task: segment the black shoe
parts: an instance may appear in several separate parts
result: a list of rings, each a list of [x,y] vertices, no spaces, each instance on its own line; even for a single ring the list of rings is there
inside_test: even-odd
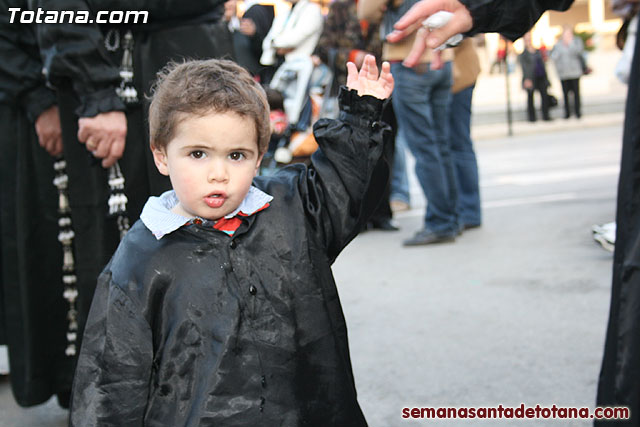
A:
[[[399,231],[399,227],[396,226],[391,219],[384,219],[380,220],[373,220],[368,222],[366,228],[370,230],[372,229],[376,230],[387,231]]]
[[[434,244],[438,243],[451,242],[455,241],[455,239],[457,232],[452,232],[444,234],[437,234],[430,230],[422,229],[424,230],[419,231],[411,238],[404,241],[403,244],[405,246],[416,246]]]
[[[462,230],[466,230],[473,229],[481,227],[481,224],[479,223],[466,223],[462,225]]]

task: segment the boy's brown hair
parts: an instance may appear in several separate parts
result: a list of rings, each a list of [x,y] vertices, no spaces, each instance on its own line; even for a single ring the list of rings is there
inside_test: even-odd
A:
[[[152,147],[164,149],[173,138],[178,124],[188,115],[203,115],[213,112],[222,113],[233,112],[239,115],[253,120],[256,128],[258,150],[260,154],[266,152],[271,134],[269,116],[269,108],[264,90],[244,68],[229,60],[210,59],[208,60],[191,60],[180,63],[171,62],[157,74],[157,80],[152,89],[151,102],[149,110],[150,139]]]

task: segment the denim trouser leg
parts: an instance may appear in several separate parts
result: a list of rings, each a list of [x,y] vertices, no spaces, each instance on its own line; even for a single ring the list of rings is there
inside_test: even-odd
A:
[[[481,225],[481,207],[477,161],[473,146],[473,142],[470,135],[472,97],[474,85],[453,95],[450,113],[450,129],[452,154],[458,186],[458,216],[461,223],[469,225]]]
[[[404,202],[408,204],[410,203],[410,198],[408,177],[406,167],[405,148],[406,150],[406,140],[400,127],[396,135],[394,160],[391,181],[391,194],[390,199]]]
[[[449,139],[449,112],[451,96],[451,63],[446,63],[442,70],[430,70],[424,73],[417,73],[413,69],[404,67],[401,63],[392,63],[391,67],[395,82],[394,93],[392,99],[399,126],[403,131],[408,146],[416,160],[416,174],[428,202],[425,218],[425,229],[444,234],[457,232],[459,226],[456,211],[457,192]]]

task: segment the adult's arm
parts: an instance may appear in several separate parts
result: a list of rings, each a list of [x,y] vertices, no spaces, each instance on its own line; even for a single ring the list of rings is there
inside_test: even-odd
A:
[[[460,0],[471,13],[473,21],[473,28],[466,34],[471,35],[488,32],[498,32],[513,41],[519,38],[535,24],[543,13],[549,10],[566,11],[571,5],[574,0]]]
[[[56,23],[52,24],[43,23],[38,26],[38,38],[46,77],[54,85],[71,85],[80,102],[80,106],[76,112],[79,117],[93,117],[100,113],[112,111],[125,111],[125,106],[114,91],[120,82],[119,68],[109,57],[100,28],[95,24]],[[40,0],[39,7],[46,11],[69,11],[89,13],[92,18],[95,11],[91,11],[86,1],[82,0]]]
[[[412,65],[426,48],[434,48],[439,46],[455,34],[464,33],[469,36],[485,32],[498,32],[512,40],[519,38],[532,27],[546,10],[567,10],[574,0],[420,0],[394,25],[395,31],[387,36],[387,40],[391,42],[397,42],[405,37],[421,22],[433,14],[442,10],[452,12],[453,16],[447,25],[429,32],[421,28],[418,32],[411,54],[404,62],[408,65]]]
[[[39,143],[51,156],[58,156],[62,151],[62,143],[60,121],[54,92],[46,87],[44,78],[41,71],[42,67],[37,45],[34,25],[19,23],[17,16],[11,23],[11,17],[9,13],[0,15],[0,103],[15,105],[25,111],[30,121],[34,123]],[[10,8],[23,8],[26,2],[19,0],[0,0],[0,8],[8,12]]]
[[[123,155],[127,129],[127,122],[124,114],[125,106],[115,91],[120,82],[119,68],[109,57],[101,31],[97,24],[88,24],[64,23],[38,25],[38,37],[43,63],[43,69],[49,82],[55,85],[71,87],[80,101],[80,105],[75,112],[79,118],[78,142],[86,143],[88,149],[98,158],[102,158],[103,167],[110,167]],[[89,13],[90,20],[96,17],[85,0],[40,0],[39,7],[46,11],[71,11]]]
[[[13,23],[10,22],[9,8],[24,8],[25,1],[18,0],[0,0],[0,9],[7,12],[0,14],[0,103],[18,105],[25,110],[29,118],[33,123],[46,110],[56,103],[55,93],[45,86],[45,81],[42,75],[42,65],[39,55],[33,25],[20,24],[16,16]]]
[[[295,48],[311,36],[322,31],[323,23],[324,19],[319,6],[313,3],[308,3],[304,5],[305,9],[301,11],[291,11],[292,14],[300,13],[297,17],[297,21],[293,26],[286,28],[273,38],[273,46],[279,49],[288,49]],[[293,15],[290,19],[296,19]]]

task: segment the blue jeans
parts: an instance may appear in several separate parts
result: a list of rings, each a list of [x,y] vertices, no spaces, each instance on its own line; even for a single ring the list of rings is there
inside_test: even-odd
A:
[[[399,128],[397,134],[396,133],[394,160],[391,178],[391,189],[390,200],[402,201],[410,205],[410,195],[408,177],[406,167],[406,160],[405,156],[406,144],[406,138],[405,138],[401,128]]]
[[[472,96],[474,85],[453,95],[450,113],[450,122],[451,150],[458,187],[458,214],[460,222],[464,225],[481,225],[481,208],[477,162],[470,133]]]
[[[450,91],[452,82],[451,63],[447,62],[442,69],[420,73],[405,67],[400,63],[391,63],[391,70],[396,82],[392,99],[399,127],[403,132],[408,146],[416,160],[415,172],[428,202],[425,218],[425,228],[437,234],[457,233],[459,226],[456,208],[457,198],[457,187],[451,155],[449,136],[449,111],[451,99]]]

